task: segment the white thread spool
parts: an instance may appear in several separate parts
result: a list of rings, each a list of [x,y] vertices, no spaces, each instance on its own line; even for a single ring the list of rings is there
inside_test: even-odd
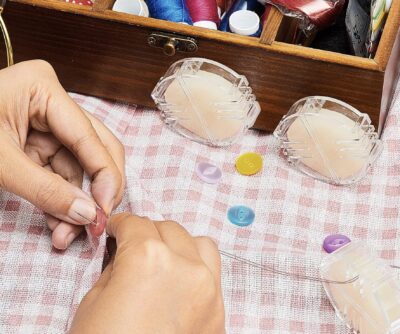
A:
[[[113,8],[112,8],[114,11],[126,13],[145,17],[149,17],[149,12],[148,8],[146,4],[143,0],[117,0],[114,4]]]
[[[241,35],[248,36],[254,35],[259,29],[260,25],[260,18],[255,12],[247,10],[240,10],[235,12],[230,16],[229,21],[229,25],[231,32]]]
[[[201,27],[209,29],[217,30],[217,26],[215,22],[209,21],[198,21],[193,23],[194,26]]]

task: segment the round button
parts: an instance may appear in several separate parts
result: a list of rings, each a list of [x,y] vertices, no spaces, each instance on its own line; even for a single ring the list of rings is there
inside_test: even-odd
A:
[[[235,225],[242,227],[247,226],[253,223],[255,216],[254,212],[252,209],[245,206],[233,206],[228,210],[228,214],[227,215],[230,222]]]
[[[203,181],[210,184],[213,184],[218,183],[222,176],[222,173],[220,169],[216,166],[212,164],[205,162],[198,162],[196,166],[196,172],[199,178]]]
[[[324,250],[328,253],[331,253],[351,242],[351,241],[347,236],[339,234],[335,234],[333,235],[328,236],[324,239],[323,246]]]
[[[236,168],[237,170],[240,174],[250,176],[248,175],[253,175],[257,173],[262,169],[263,163],[262,157],[257,153],[253,152],[247,152],[238,157],[236,161]]]

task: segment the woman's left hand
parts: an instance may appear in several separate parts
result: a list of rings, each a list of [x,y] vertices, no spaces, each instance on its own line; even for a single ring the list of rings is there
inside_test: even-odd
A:
[[[70,244],[83,230],[83,226],[96,219],[96,205],[100,206],[107,215],[120,203],[124,186],[124,148],[118,140],[101,122],[82,110],[68,95],[60,84],[52,67],[44,61],[35,60],[18,64],[0,71],[0,187],[21,196],[47,213],[47,225],[53,231],[52,238],[53,245],[59,249],[66,249]],[[92,179],[91,191],[93,199],[81,190],[84,170]]]

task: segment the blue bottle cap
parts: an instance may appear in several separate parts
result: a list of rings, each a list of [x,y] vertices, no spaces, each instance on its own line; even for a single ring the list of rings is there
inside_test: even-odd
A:
[[[228,211],[227,216],[230,222],[235,225],[242,227],[247,226],[253,223],[255,216],[254,212],[251,208],[244,206],[238,205],[240,206],[235,206],[231,207]]]

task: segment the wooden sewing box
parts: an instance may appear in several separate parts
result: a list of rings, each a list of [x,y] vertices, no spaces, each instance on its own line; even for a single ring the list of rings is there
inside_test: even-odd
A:
[[[248,37],[111,11],[114,0],[97,0],[93,7],[81,6],[57,0],[8,0],[3,14],[9,31],[17,62],[30,59],[45,59],[53,65],[63,86],[69,91],[146,106],[154,107],[150,94],[157,82],[173,62],[186,57],[205,57],[222,63],[247,77],[262,108],[254,128],[273,131],[280,120],[294,102],[306,96],[316,95],[329,96],[340,99],[369,114],[374,125],[381,130],[393,97],[400,70],[400,0],[393,0],[392,5],[378,49],[374,58],[370,59],[314,49],[286,43],[282,33],[291,23],[277,11],[273,10],[266,21],[260,38]],[[3,67],[5,58],[4,53],[1,59]]]

